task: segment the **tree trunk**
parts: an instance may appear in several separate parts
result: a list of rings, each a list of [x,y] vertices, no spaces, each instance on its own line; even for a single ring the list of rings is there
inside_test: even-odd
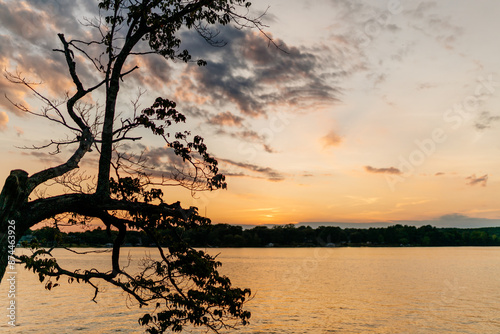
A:
[[[0,283],[5,273],[9,255],[9,242],[16,244],[29,227],[27,222],[22,222],[23,208],[27,202],[27,188],[28,174],[25,170],[12,170],[6,180],[0,195]],[[14,240],[8,238],[9,234],[9,230],[15,231]]]

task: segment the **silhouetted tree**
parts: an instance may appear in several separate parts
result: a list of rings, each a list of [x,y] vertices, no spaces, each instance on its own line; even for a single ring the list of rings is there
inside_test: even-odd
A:
[[[99,0],[98,5],[101,16],[87,25],[99,36],[93,40],[67,39],[63,33],[58,35],[62,47],[54,51],[62,54],[75,89],[62,103],[43,96],[30,81],[18,74],[6,74],[10,81],[24,86],[35,94],[47,106],[39,112],[32,111],[22,104],[14,104],[22,111],[44,117],[68,129],[72,134],[69,140],[61,141],[52,140],[44,147],[54,147],[58,153],[65,144],[74,148],[73,154],[63,163],[30,175],[21,169],[11,171],[0,194],[0,279],[4,275],[13,234],[18,241],[33,225],[49,219],[84,225],[93,220],[101,220],[107,229],[118,231],[107,234],[106,241],[113,244],[111,258],[112,270],[108,272],[84,269],[73,271],[62,268],[48,250],[38,249],[30,256],[16,257],[19,261],[38,274],[48,288],[52,287],[52,279],[63,277],[87,283],[99,291],[95,281],[102,280],[121,288],[141,305],[156,305],[156,309],[139,319],[149,333],[162,333],[167,330],[180,331],[188,324],[207,327],[215,331],[229,326],[227,320],[234,319],[245,325],[251,315],[242,308],[251,291],[232,287],[229,278],[219,275],[217,268],[220,264],[214,257],[191,248],[175,232],[178,228],[189,229],[210,224],[209,219],[198,215],[196,207],[182,208],[179,202],[168,204],[163,201],[162,185],[178,185],[194,191],[213,190],[226,187],[225,178],[219,171],[217,161],[208,152],[202,138],[186,132],[169,133],[172,124],[185,122],[185,116],[177,111],[175,102],[159,96],[149,108],[135,110],[132,117],[118,120],[117,111],[121,82],[138,67],[127,67],[127,59],[155,52],[169,60],[192,61],[189,51],[179,49],[181,42],[179,31],[194,28],[208,43],[217,44],[212,26],[234,23],[239,28],[252,26],[262,31],[259,19],[250,19],[247,15],[250,3],[244,0]],[[120,143],[141,139],[133,134],[133,129],[146,128],[164,140],[173,153],[184,162],[184,167],[175,169],[170,178],[154,179],[146,172],[147,163],[142,157],[120,149]],[[142,231],[158,246],[158,260],[146,259],[140,273],[130,273],[120,266],[120,249],[130,229]],[[93,150],[98,152],[98,163],[95,182],[78,173],[79,163]],[[67,191],[55,196],[35,198],[34,192],[50,180],[64,184]],[[79,74],[77,63],[83,59],[89,62],[100,79],[94,83],[84,82]],[[104,93],[105,99],[102,113],[88,102],[95,91]],[[195,61],[201,66],[206,64],[202,59]]]

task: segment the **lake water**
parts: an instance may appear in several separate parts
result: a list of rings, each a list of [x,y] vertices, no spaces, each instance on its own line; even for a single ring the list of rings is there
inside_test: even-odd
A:
[[[270,333],[500,333],[500,247],[449,247],[443,248],[293,248],[237,249],[207,249],[212,254],[220,254],[219,258],[223,264],[221,271],[230,277],[235,286],[251,288],[255,296],[247,305],[252,314],[251,325],[229,333]],[[93,288],[82,284],[68,284],[64,279],[61,286],[47,292],[34,274],[18,268],[16,278],[17,327],[7,327],[7,285],[4,281],[0,287],[2,318],[0,330],[15,333],[144,333],[136,320],[144,313],[133,305],[128,307],[124,295],[111,286],[99,295],[97,304],[90,301],[93,295]],[[86,258],[58,249],[54,255],[60,257],[60,264],[75,268],[87,266],[106,267],[110,254],[94,254],[92,258]],[[124,253],[136,258],[150,251],[146,248],[127,248]],[[187,330],[186,333],[203,333],[197,330]]]

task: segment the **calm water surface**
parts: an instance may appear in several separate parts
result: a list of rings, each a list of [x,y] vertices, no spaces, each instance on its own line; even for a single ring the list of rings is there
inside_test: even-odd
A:
[[[221,271],[230,277],[235,286],[252,288],[255,297],[247,304],[252,314],[251,325],[234,332],[241,334],[262,333],[500,333],[500,247],[486,248],[463,247],[459,248],[309,248],[285,249],[277,248],[255,249],[208,249],[211,254],[218,254],[223,264]],[[18,268],[17,281],[17,328],[8,328],[5,310],[0,330],[15,333],[144,333],[136,320],[144,313],[127,300],[124,295],[112,286],[99,295],[97,304],[90,301],[93,295],[92,287],[79,284],[62,282],[62,286],[46,292],[35,275]],[[61,264],[71,268],[92,267],[108,268],[109,254],[94,254],[91,259],[60,250],[53,251]],[[129,248],[124,251],[135,260],[149,252],[147,248]],[[0,288],[1,309],[7,310],[7,287],[3,282]],[[203,333],[191,329],[186,333]]]

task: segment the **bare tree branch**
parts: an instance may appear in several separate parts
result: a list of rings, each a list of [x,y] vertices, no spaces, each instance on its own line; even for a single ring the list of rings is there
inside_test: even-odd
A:
[[[76,168],[78,168],[78,164],[85,154],[89,151],[94,139],[88,127],[84,127],[81,135],[79,147],[71,157],[65,163],[55,167],[50,168],[34,174],[28,179],[27,192],[30,193],[39,185],[53,178],[58,177]]]

